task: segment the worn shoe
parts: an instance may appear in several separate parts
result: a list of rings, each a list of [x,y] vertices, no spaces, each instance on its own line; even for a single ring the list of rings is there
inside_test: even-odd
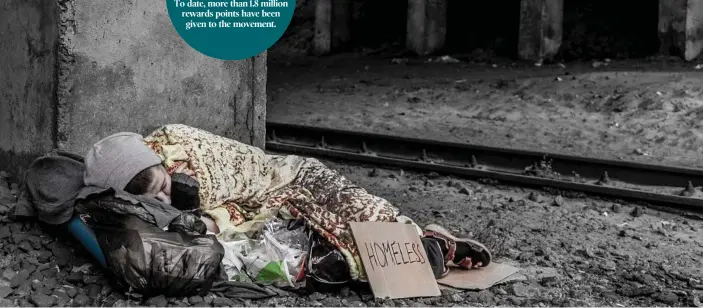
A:
[[[449,272],[449,270],[444,259],[444,254],[441,247],[440,240],[434,238],[424,237],[421,240],[421,241],[425,249],[426,254],[431,268],[436,279],[440,279],[446,276]]]
[[[441,246],[444,254],[444,259],[446,263],[451,262],[457,266],[464,269],[468,269],[488,266],[492,259],[491,253],[486,246],[474,240],[469,239],[457,238],[444,228],[435,224],[430,224],[424,228],[424,237],[437,239]]]

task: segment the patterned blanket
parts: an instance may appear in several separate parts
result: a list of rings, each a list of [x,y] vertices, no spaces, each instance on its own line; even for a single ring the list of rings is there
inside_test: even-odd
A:
[[[200,184],[201,209],[215,220],[221,232],[218,237],[226,241],[237,232],[235,228],[265,211],[286,211],[296,218],[303,218],[309,226],[338,248],[345,256],[349,265],[352,279],[365,281],[366,277],[348,223],[354,221],[381,221],[390,222],[401,221],[412,223],[407,217],[398,216],[399,210],[384,199],[370,194],[364,189],[355,185],[335,171],[328,168],[316,159],[296,156],[266,155],[262,149],[178,123],[161,127],[145,138],[145,143],[161,157],[170,173],[184,164],[194,172]]]

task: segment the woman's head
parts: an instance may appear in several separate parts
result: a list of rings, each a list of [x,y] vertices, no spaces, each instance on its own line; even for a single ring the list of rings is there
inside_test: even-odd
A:
[[[170,204],[171,188],[171,177],[162,165],[156,165],[141,171],[127,183],[124,189],[127,192],[136,195],[146,195],[153,196],[162,201]]]
[[[85,158],[85,166],[84,181],[86,186],[96,186],[106,188],[112,188],[126,191],[131,181],[137,184],[131,185],[130,190],[157,195],[162,192],[164,196],[170,194],[170,178],[161,164],[161,160],[154,151],[144,144],[142,135],[127,132],[114,134],[95,143]]]

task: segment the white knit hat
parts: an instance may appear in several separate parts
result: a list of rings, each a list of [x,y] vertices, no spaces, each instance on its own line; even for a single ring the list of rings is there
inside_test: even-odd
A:
[[[126,186],[138,173],[147,168],[160,164],[161,160],[154,151],[144,144],[143,137],[138,134],[126,132],[122,132],[107,137],[95,143],[85,158],[85,163],[84,182],[86,186],[95,186],[123,190]]]

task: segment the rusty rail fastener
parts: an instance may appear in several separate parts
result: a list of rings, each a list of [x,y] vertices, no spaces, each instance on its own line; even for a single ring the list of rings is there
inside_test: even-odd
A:
[[[271,130],[271,133],[269,137],[269,140],[273,142],[278,142],[278,138],[277,138],[275,130]]]
[[[321,140],[317,145],[317,147],[323,149],[327,149],[328,147],[327,143],[326,145],[325,137],[323,136],[322,135]]]
[[[601,185],[601,186],[609,184],[611,181],[608,175],[608,172],[606,171],[605,170],[601,177],[596,183],[596,185]]]
[[[686,197],[692,197],[696,195],[697,195],[698,191],[693,185],[691,181],[688,181],[688,184],[686,188],[684,188],[684,190],[680,192],[680,195]]]
[[[473,155],[471,155],[470,166],[470,167],[475,168],[479,168],[480,166],[477,161],[476,157]]]
[[[434,164],[435,162],[430,159],[427,153],[426,149],[422,149],[422,153],[420,157],[419,156],[418,161],[426,162],[427,163]]]
[[[369,155],[375,155],[375,153],[374,153],[368,149],[367,145],[365,141],[362,141],[360,153],[362,154]]]

